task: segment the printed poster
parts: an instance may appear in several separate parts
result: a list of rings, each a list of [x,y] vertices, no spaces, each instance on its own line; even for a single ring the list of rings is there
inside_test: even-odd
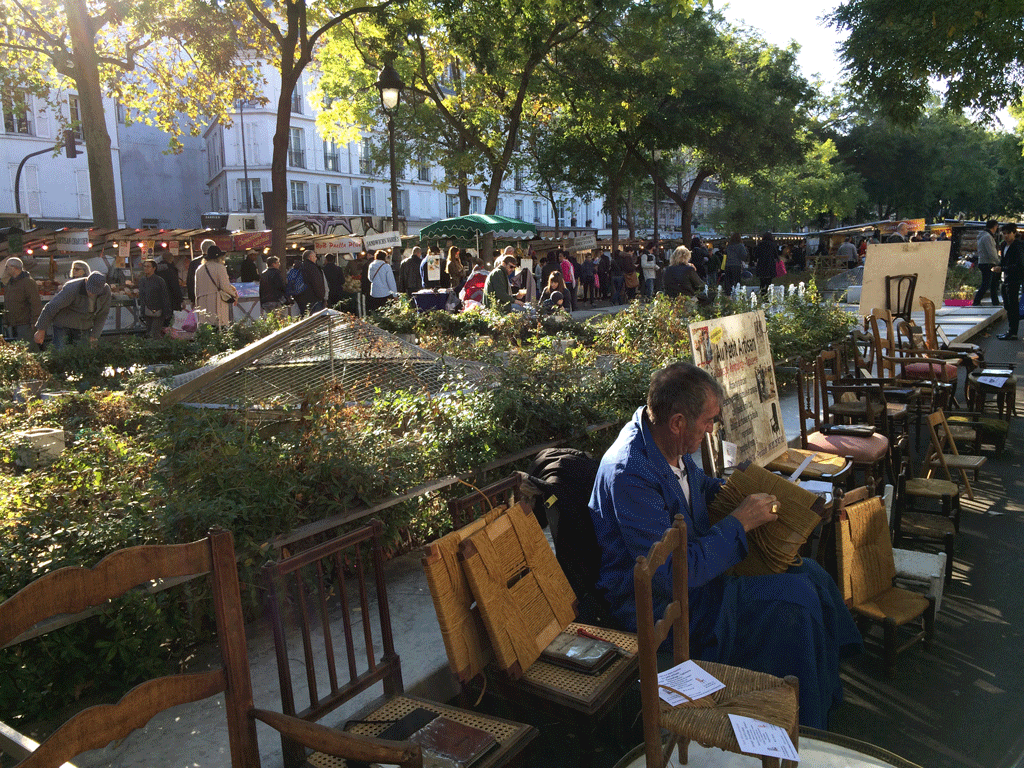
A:
[[[736,444],[736,464],[749,460],[762,466],[786,450],[787,445],[763,309],[755,312],[693,323],[689,327],[694,363],[713,376],[725,389],[725,400],[722,405],[722,439]]]

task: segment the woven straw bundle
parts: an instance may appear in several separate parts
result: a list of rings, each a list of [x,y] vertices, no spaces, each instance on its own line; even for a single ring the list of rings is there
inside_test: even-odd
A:
[[[754,464],[750,464],[735,471],[717,494],[709,510],[710,521],[715,524],[735,510],[749,495],[756,493],[767,493],[775,496],[779,501],[778,519],[748,532],[748,556],[732,570],[737,575],[745,576],[784,573],[791,565],[799,565],[801,561],[798,551],[824,516],[824,503],[821,498],[790,481]]]

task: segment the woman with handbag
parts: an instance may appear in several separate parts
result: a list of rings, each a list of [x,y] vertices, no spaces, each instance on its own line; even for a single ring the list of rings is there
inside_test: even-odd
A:
[[[231,306],[237,299],[237,291],[230,282],[225,264],[227,255],[215,244],[208,249],[200,267],[196,270],[196,309],[205,312],[207,317],[212,319],[220,329],[231,323]]]

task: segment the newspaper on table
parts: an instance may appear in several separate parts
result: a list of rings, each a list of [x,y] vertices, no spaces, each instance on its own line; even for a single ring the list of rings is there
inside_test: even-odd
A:
[[[786,450],[787,444],[763,309],[753,312],[693,323],[689,327],[694,362],[721,383],[726,394],[722,406],[722,439],[736,445],[735,462],[751,461],[762,466]]]

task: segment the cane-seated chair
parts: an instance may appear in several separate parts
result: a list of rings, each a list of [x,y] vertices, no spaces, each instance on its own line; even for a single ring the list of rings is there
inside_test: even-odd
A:
[[[244,624],[232,535],[226,531],[214,531],[205,539],[182,545],[146,545],[115,551],[92,568],[68,567],[49,573],[19,591],[0,606],[0,648],[45,619],[63,614],[74,615],[122,596],[155,580],[188,579],[209,574],[222,665],[210,671],[153,678],[132,689],[116,704],[94,706],[75,715],[39,745],[19,750],[20,766],[27,768],[57,768],[83,752],[104,747],[111,741],[125,738],[159,713],[174,706],[196,702],[223,692],[228,726],[228,746],[232,768],[260,768],[260,759],[255,727],[257,719],[269,724],[294,742],[308,744],[336,757],[397,764],[407,768],[420,768],[422,760],[419,746],[352,736],[315,725],[284,714],[254,709]]]
[[[395,649],[383,566],[382,523],[374,519],[370,524],[264,566],[269,619],[274,638],[284,713],[314,723],[355,697],[382,682],[384,696],[370,704],[350,723],[349,732],[371,738],[416,708],[423,708],[490,733],[498,741],[498,748],[483,759],[481,766],[501,766],[515,759],[536,735],[534,727],[405,695],[400,658]],[[307,765],[306,749],[287,739],[281,739],[286,768]],[[292,668],[299,663],[303,669],[294,677],[305,686],[308,705],[298,710]],[[328,767],[334,765],[327,756],[315,752],[307,758],[310,765]],[[290,647],[297,632],[301,658]],[[286,615],[294,615],[293,622],[286,621]],[[374,623],[380,632],[375,636]]]
[[[422,562],[435,608],[451,670],[465,690],[477,679],[486,679],[497,694],[517,705],[545,711],[557,718],[574,724],[581,737],[584,761],[589,760],[594,728],[614,707],[636,678],[638,666],[636,636],[631,633],[572,622],[565,631],[583,631],[615,644],[623,650],[622,655],[598,674],[586,674],[554,665],[541,659],[528,666],[516,680],[496,667],[494,650],[459,558],[461,544],[507,513],[507,507],[496,507],[463,528],[452,532],[428,545]]]
[[[837,538],[840,585],[844,599],[859,622],[872,621],[882,624],[884,664],[887,676],[893,674],[897,654],[920,641],[929,642],[934,630],[934,598],[894,586],[896,572],[889,527],[882,498],[877,495],[847,506],[839,522],[840,533]],[[902,643],[898,636],[899,628],[921,619],[923,628]]]
[[[687,562],[687,531],[684,517],[677,515],[661,540],[653,545],[646,556],[638,556],[634,571],[640,665],[642,716],[647,768],[662,768],[667,765],[673,747],[679,743],[679,764],[686,764],[689,740],[735,753],[740,752],[728,715],[739,714],[781,727],[789,733],[794,745],[798,747],[799,729],[798,717],[799,683],[795,677],[781,678],[719,663],[695,662],[727,687],[708,696],[673,708],[659,698],[657,649],[672,632],[674,666],[689,660],[688,568],[673,565]],[[661,618],[656,621],[654,614],[653,581],[655,573],[670,557],[672,561],[672,599]],[[779,766],[778,758],[761,757],[762,767]],[[670,732],[669,743],[663,745],[662,728]],[[795,767],[795,763],[782,760],[782,766]]]
[[[940,549],[946,553],[945,574],[945,583],[952,581],[953,562],[960,519],[960,498],[958,484],[936,478],[913,478],[909,476],[909,465],[905,460],[901,466],[896,485],[892,508],[891,526],[894,547],[912,546],[917,549]],[[938,504],[939,510],[932,510],[922,507],[921,503]]]
[[[985,365],[985,352],[978,344],[950,342],[942,328],[936,321],[936,310],[935,303],[929,298],[922,296],[918,298],[924,312],[924,321],[925,347],[932,352],[941,352],[946,354],[939,356],[950,356],[958,358],[968,372]]]

